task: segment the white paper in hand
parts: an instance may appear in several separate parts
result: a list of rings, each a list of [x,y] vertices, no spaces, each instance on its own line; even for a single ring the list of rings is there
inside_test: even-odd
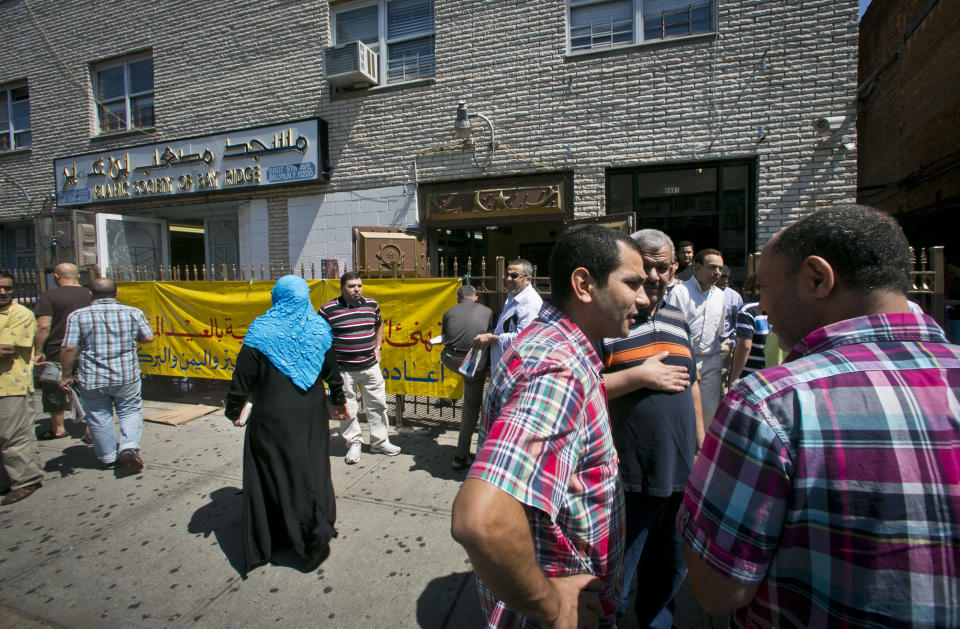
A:
[[[252,402],[247,401],[242,408],[239,416],[235,423],[236,425],[241,426],[245,426],[251,414],[252,410]]]

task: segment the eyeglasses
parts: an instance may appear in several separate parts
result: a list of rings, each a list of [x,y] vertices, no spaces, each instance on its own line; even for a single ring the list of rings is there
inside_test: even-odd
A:
[[[505,277],[511,279],[516,279],[524,277],[529,277],[528,275],[515,272],[509,272],[505,274]]]
[[[13,292],[14,290],[14,286],[6,286],[0,285],[0,291],[8,291]]]

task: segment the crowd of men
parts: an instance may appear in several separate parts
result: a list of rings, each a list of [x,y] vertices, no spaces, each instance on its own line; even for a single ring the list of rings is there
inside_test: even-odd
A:
[[[469,470],[452,507],[451,533],[465,547],[477,576],[482,609],[490,627],[615,627],[630,605],[642,626],[672,627],[675,595],[684,578],[708,613],[728,614],[738,626],[960,626],[960,347],[950,344],[936,322],[908,303],[910,247],[895,220],[869,207],[841,206],[816,212],[783,229],[766,243],[757,274],[746,279],[743,297],[731,287],[721,251],[675,242],[661,230],[644,229],[629,236],[597,224],[570,229],[557,240],[549,259],[550,300],[541,300],[529,260],[510,260],[504,278],[508,296],[496,321],[471,286],[463,286],[443,320],[443,363],[456,370],[471,351],[486,354],[476,375],[466,377],[460,436],[452,467]],[[42,485],[36,439],[64,435],[62,391],[73,391],[82,406],[97,457],[104,466],[140,473],[142,418],[136,344],[154,339],[141,311],[117,302],[117,287],[109,278],[91,281],[88,306],[76,288],[76,268],[60,265],[55,274],[59,286],[35,314],[12,300],[13,278],[0,272],[0,452],[9,486],[3,505],[27,498]],[[333,331],[333,345],[347,392],[347,417],[340,423],[350,465],[360,460],[362,444],[356,397],[362,396],[370,431],[370,452],[393,456],[401,449],[389,441],[384,382],[379,366],[383,332],[379,305],[364,295],[361,275],[347,272],[341,279],[341,295],[319,309]],[[43,401],[53,420],[48,431],[34,436],[25,398],[33,391],[32,364],[57,358],[63,374]],[[768,350],[774,344],[787,353],[781,362]],[[476,455],[470,448],[479,417]]]
[[[575,228],[562,235],[550,255],[551,300],[491,364],[492,374],[481,417],[476,456],[453,505],[451,533],[466,549],[477,575],[482,608],[490,627],[614,627],[632,599],[640,626],[671,627],[675,592],[685,577],[701,605],[711,614],[731,614],[737,626],[901,626],[952,627],[960,624],[960,347],[950,344],[939,326],[908,301],[910,252],[902,231],[891,217],[860,205],[821,210],[780,231],[764,248],[757,276],[745,283],[746,302],[723,282],[729,275],[719,250],[676,247],[664,232],[643,229],[629,237],[599,226]],[[764,347],[773,344],[787,353],[782,362]],[[674,279],[686,259],[687,280]]]

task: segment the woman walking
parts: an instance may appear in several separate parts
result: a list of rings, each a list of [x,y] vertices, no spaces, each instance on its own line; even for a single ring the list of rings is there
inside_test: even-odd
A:
[[[337,535],[335,528],[336,508],[329,461],[329,418],[323,381],[328,383],[334,416],[339,420],[346,412],[341,376],[333,353],[330,326],[313,310],[306,281],[290,274],[278,280],[271,293],[273,307],[250,324],[236,362],[236,367],[226,401],[226,416],[237,423],[246,400],[253,401],[244,442],[242,526],[244,557],[243,575],[268,561],[280,548],[292,548],[304,561],[306,570],[313,570],[329,556],[329,540]]]

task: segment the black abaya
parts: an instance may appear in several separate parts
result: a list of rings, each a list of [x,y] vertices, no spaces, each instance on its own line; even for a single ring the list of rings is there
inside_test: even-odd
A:
[[[339,405],[345,402],[340,372],[332,349],[327,352],[320,376],[307,391],[300,390],[259,351],[244,345],[237,356],[236,367],[226,401],[226,416],[232,420],[237,418],[245,401],[250,398],[254,406],[246,428],[243,469],[242,531],[244,554],[244,573],[269,561],[273,553],[282,548],[291,548],[310,565],[318,562],[329,550],[328,543],[335,535],[336,505],[329,464],[329,418],[322,379],[329,384],[332,404]]]

